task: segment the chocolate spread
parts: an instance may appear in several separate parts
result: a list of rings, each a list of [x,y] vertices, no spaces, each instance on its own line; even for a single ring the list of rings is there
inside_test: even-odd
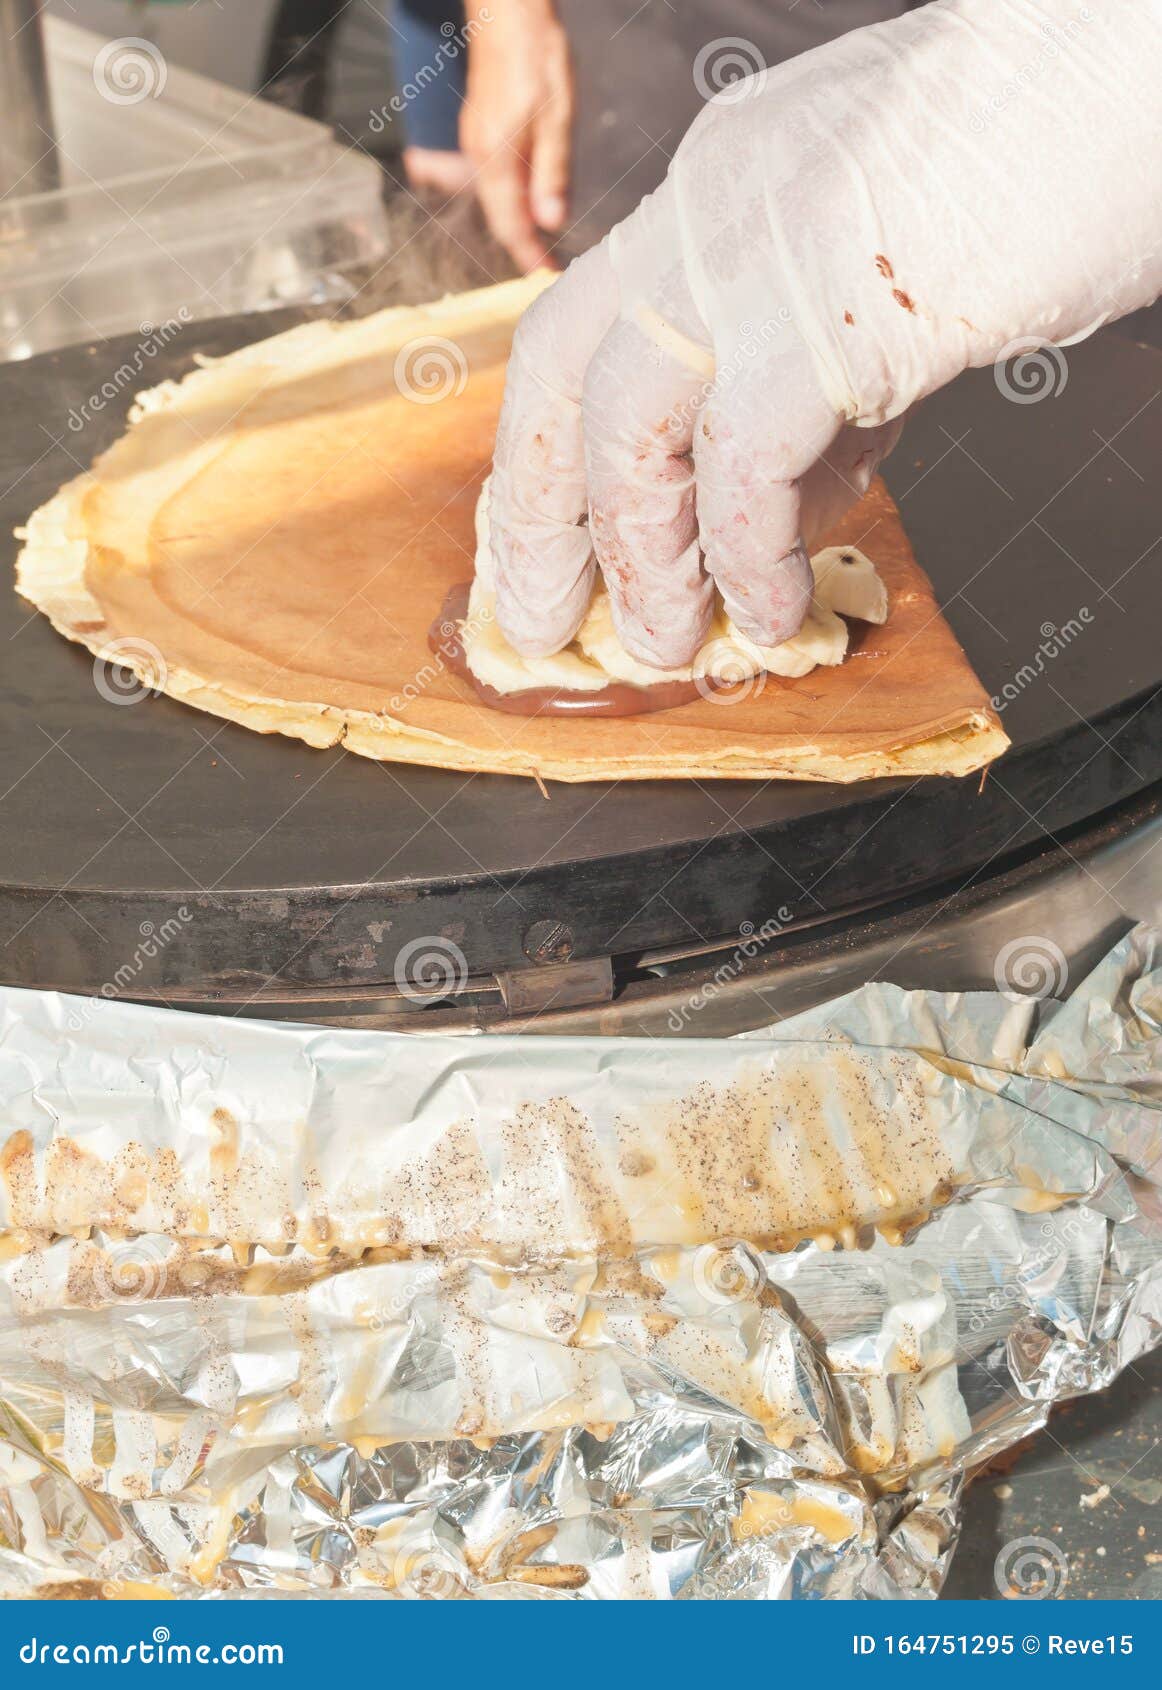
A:
[[[586,691],[540,686],[503,694],[477,678],[468,665],[460,630],[467,615],[470,583],[464,582],[450,589],[439,615],[429,630],[428,643],[434,654],[442,658],[453,672],[469,682],[481,703],[498,711],[520,715],[627,716],[664,711],[704,697],[707,690],[728,690],[733,683],[706,677],[698,681],[662,680],[646,687],[612,679],[600,688]]]

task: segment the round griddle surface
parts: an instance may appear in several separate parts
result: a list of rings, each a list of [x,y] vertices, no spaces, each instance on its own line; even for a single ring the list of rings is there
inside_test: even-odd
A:
[[[1013,748],[986,780],[883,781],[851,787],[763,782],[554,785],[547,800],[531,781],[392,766],[252,733],[162,698],[115,706],[97,694],[90,654],[67,643],[8,589],[0,597],[0,979],[92,991],[128,968],[117,989],[207,992],[390,981],[401,947],[416,937],[440,935],[460,948],[473,975],[528,965],[546,921],[566,925],[565,951],[577,958],[723,940],[748,922],[804,923],[977,872],[1061,833],[1162,776],[1162,650],[1157,615],[1162,509],[1155,467],[1162,459],[1162,354],[1106,334],[1069,351],[1053,396],[1007,398],[990,371],[970,373],[918,410],[886,472],[916,552],[988,692],[1001,697]],[[190,326],[128,382],[113,375],[137,347],[133,339],[72,348],[5,369],[0,438],[1,529],[6,533],[118,435],[135,389],[185,372],[195,352],[220,353],[302,318],[299,312]]]

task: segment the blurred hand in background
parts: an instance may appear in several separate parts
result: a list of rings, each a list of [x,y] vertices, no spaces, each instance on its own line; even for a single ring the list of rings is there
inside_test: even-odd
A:
[[[465,10],[469,44],[467,89],[460,121],[461,144],[475,174],[475,187],[489,227],[520,268],[527,271],[552,261],[550,237],[562,231],[567,221],[573,98],[569,45],[551,0],[470,0]]]

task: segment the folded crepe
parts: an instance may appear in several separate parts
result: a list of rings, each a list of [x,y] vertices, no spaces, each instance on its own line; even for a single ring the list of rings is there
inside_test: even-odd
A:
[[[125,435],[29,519],[17,568],[18,589],[66,636],[176,699],[263,732],[276,731],[377,759],[568,780],[763,777],[845,781],[894,774],[967,774],[994,759],[1009,743],[910,550],[896,507],[879,482],[826,540],[870,560],[888,596],[885,623],[846,622],[845,660],[748,677],[743,684],[652,715],[579,718],[506,714],[485,706],[451,661],[459,630],[441,614],[449,592],[474,576],[477,496],[487,473],[513,326],[547,278],[534,277],[412,308],[393,308],[354,323],[312,323],[256,344],[140,395]]]

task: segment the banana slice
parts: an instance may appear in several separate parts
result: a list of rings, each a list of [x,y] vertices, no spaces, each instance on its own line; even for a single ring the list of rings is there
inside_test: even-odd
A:
[[[826,547],[810,559],[815,576],[815,595],[803,627],[795,637],[776,647],[761,647],[739,632],[719,604],[703,646],[692,664],[667,671],[642,664],[625,650],[616,634],[609,595],[599,580],[588,613],[570,647],[542,660],[521,658],[505,641],[492,614],[494,571],[488,523],[488,484],[486,480],[478,506],[476,575],[462,638],[468,662],[475,675],[498,692],[513,692],[536,687],[558,687],[576,691],[597,691],[610,680],[646,687],[664,682],[706,677],[737,684],[764,670],[788,678],[799,678],[818,666],[836,666],[844,660],[850,635],[844,616],[880,623],[888,616],[888,594],[870,559],[855,547]]]
[[[778,646],[769,648],[751,648],[759,653],[762,668],[773,674],[791,677],[801,676],[817,666],[835,666],[842,662],[847,650],[849,632],[846,622],[816,595],[798,635]],[[741,640],[742,636],[736,633],[735,638]]]
[[[545,658],[524,658],[511,647],[500,631],[493,608],[494,594],[477,579],[470,595],[467,617],[461,625],[461,642],[466,662],[476,677],[498,693],[510,693],[539,688],[597,692],[607,684],[610,676],[572,647]]]
[[[811,558],[816,598],[837,614],[880,624],[886,622],[888,611],[888,593],[871,560],[855,547],[825,547]]]
[[[714,618],[705,643],[694,664],[672,669],[655,668],[643,664],[624,649],[615,631],[611,601],[603,583],[599,582],[584,621],[574,641],[581,652],[610,678],[643,687],[669,681],[690,681],[698,674],[711,674],[713,669],[697,664],[709,647],[722,643],[729,630],[727,619],[720,609]],[[745,678],[739,671],[737,656],[732,667],[732,678]],[[749,673],[757,673],[761,665],[757,658]]]
[[[473,592],[478,588],[486,588],[491,596],[495,589],[495,568],[491,540],[491,520],[490,511],[491,489],[491,473],[483,481],[475,509],[475,550]]]
[[[588,614],[574,642],[588,660],[611,678],[643,687],[669,680],[686,681],[703,677],[737,684],[763,671],[790,678],[802,677],[817,666],[841,664],[847,648],[848,631],[845,621],[816,596],[798,635],[776,647],[761,647],[741,633],[719,607],[702,647],[692,665],[666,670],[646,666],[628,654],[616,636],[609,597],[602,585],[598,586]]]

